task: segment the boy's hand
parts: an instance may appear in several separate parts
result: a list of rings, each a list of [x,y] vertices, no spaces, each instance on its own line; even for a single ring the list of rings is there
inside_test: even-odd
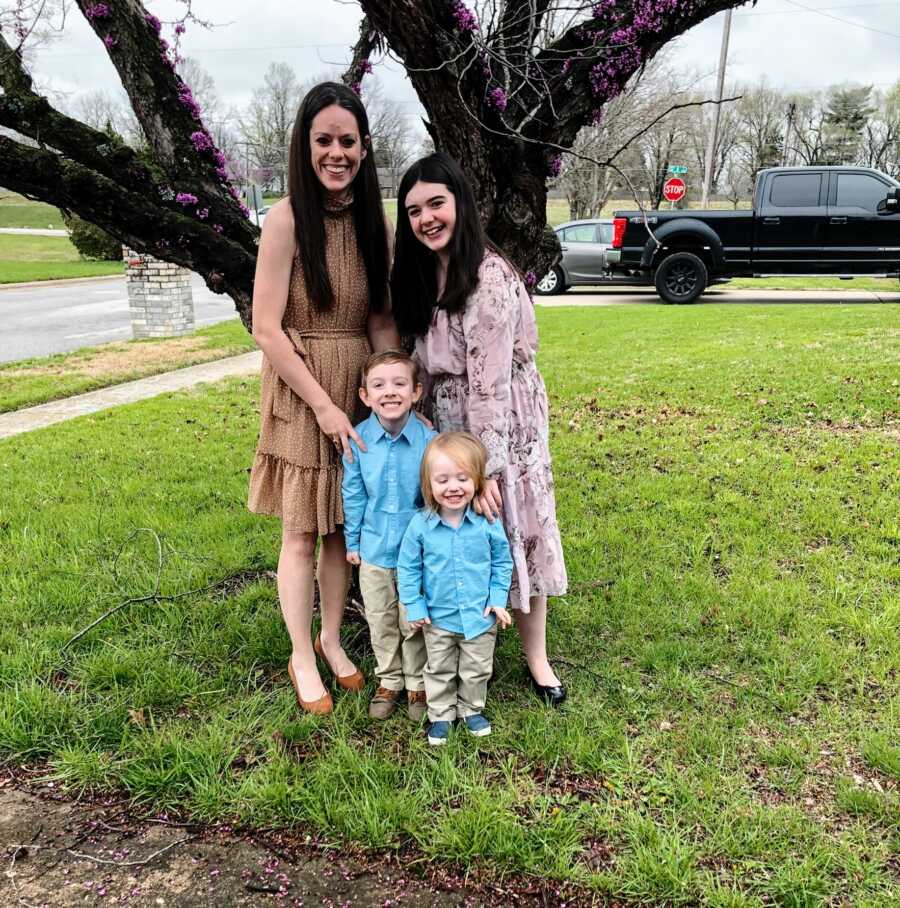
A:
[[[512,619],[508,609],[501,607],[489,607],[484,610],[484,617],[488,617],[492,612],[496,617],[497,624],[502,628],[509,627],[512,623]]]
[[[423,618],[409,623],[412,628],[419,629],[423,628],[426,625],[430,625],[431,623],[429,617]]]
[[[358,566],[361,564],[361,560],[360,556],[358,552],[352,552],[348,551],[346,554],[346,560],[349,564]]]

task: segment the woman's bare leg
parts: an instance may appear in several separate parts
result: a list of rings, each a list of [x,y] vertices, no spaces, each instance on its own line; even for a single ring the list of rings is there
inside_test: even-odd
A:
[[[277,573],[277,585],[282,614],[292,643],[292,665],[297,681],[301,698],[306,701],[315,701],[322,697],[326,692],[317,668],[311,637],[311,623],[314,595],[314,583],[316,535],[312,533],[295,533],[284,529]]]
[[[547,599],[543,596],[530,598],[530,614],[525,614],[519,609],[512,610],[525,654],[528,666],[536,682],[543,686],[558,686],[560,682],[549,663],[547,655],[546,642]]]
[[[352,674],[356,671],[356,667],[343,650],[340,639],[340,630],[349,587],[350,567],[346,560],[345,542],[342,530],[323,537],[319,554],[317,570],[322,618],[321,639],[322,647],[329,664],[335,673],[342,677]]]

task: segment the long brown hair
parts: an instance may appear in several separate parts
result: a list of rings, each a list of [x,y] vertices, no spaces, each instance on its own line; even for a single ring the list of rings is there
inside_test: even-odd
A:
[[[352,184],[353,196],[352,207],[357,244],[367,273],[370,312],[382,312],[386,304],[389,265],[387,234],[374,155],[371,150],[368,118],[364,106],[356,93],[346,86],[335,82],[323,82],[310,89],[300,105],[292,132],[289,153],[288,188],[301,264],[307,289],[317,311],[324,312],[334,306],[334,294],[328,271],[325,252],[325,190],[314,172],[311,161],[310,132],[313,119],[322,110],[334,104],[354,115],[363,145],[368,151]]]
[[[487,248],[493,248],[486,238],[471,185],[458,163],[446,153],[436,152],[414,163],[402,178],[398,191],[395,254],[391,280],[393,314],[401,334],[424,335],[428,331],[434,311],[438,307],[453,312],[463,309],[469,296],[477,287],[479,270]],[[450,257],[444,292],[438,302],[435,257],[414,235],[405,208],[406,196],[418,181],[443,184],[454,197],[456,206],[456,223],[450,244]]]

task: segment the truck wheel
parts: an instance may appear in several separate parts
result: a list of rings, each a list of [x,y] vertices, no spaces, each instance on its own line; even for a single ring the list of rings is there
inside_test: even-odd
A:
[[[564,277],[559,267],[555,267],[539,281],[535,287],[535,292],[539,295],[551,295],[563,292],[567,289],[564,284]]]
[[[693,303],[706,289],[708,282],[708,273],[705,263],[697,256],[688,252],[676,252],[666,257],[656,269],[654,281],[658,295],[667,303],[682,304]]]

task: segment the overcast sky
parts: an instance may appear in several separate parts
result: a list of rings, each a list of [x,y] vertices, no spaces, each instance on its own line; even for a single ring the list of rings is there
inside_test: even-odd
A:
[[[760,0],[755,7],[740,8],[734,12],[727,78],[737,81],[755,81],[764,75],[771,84],[791,89],[813,89],[851,80],[886,88],[898,78],[898,50],[900,46],[900,0]],[[213,76],[220,96],[229,104],[244,106],[270,62],[285,62],[293,66],[301,80],[345,64],[356,36],[360,15],[356,4],[337,0],[193,0],[197,15],[214,20],[220,26],[210,31],[191,26],[184,40],[184,53],[197,59]],[[43,86],[69,94],[116,85],[114,71],[78,11],[72,12],[64,39],[38,53],[35,70]],[[699,72],[713,74],[717,64],[724,14],[719,14],[682,37],[673,50],[673,62]],[[421,110],[400,66],[389,60],[375,68],[388,95],[402,102],[414,122]],[[173,17],[182,6],[172,0],[157,0],[148,6],[163,19]]]

